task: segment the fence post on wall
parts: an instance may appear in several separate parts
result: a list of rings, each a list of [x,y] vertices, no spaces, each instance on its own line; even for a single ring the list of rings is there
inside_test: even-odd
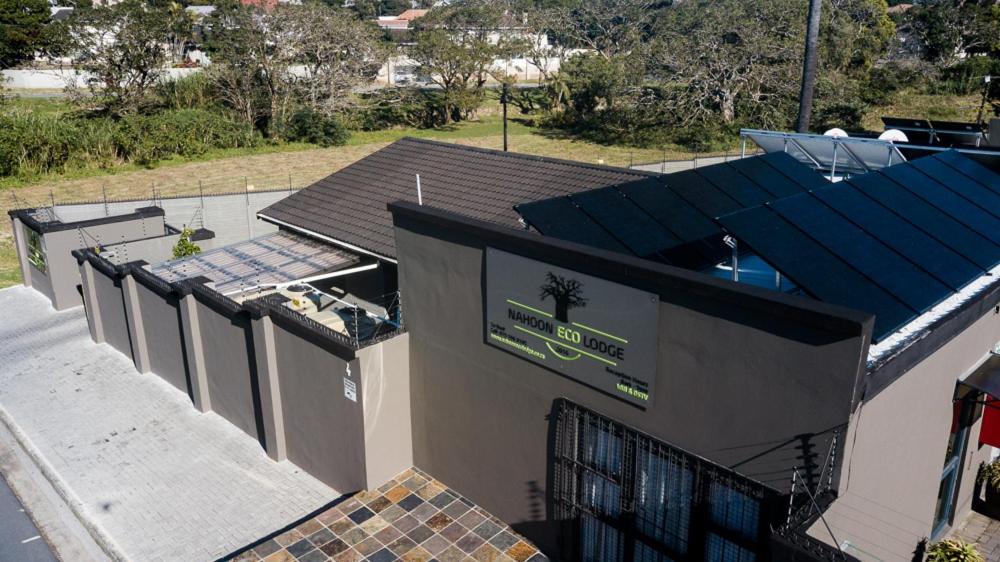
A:
[[[189,293],[181,296],[179,303],[183,341],[186,355],[188,359],[188,373],[190,378],[193,404],[200,412],[207,412],[212,410],[210,393],[207,378],[205,363],[204,352],[196,301],[194,296]]]
[[[266,452],[273,461],[284,461],[287,457],[284,424],[276,356],[273,321],[266,315],[262,315],[258,318],[251,318],[251,324],[256,368],[264,433],[263,438]]]
[[[133,360],[137,370],[141,373],[147,373],[151,371],[147,344],[135,279],[127,270],[121,281],[127,322],[129,334],[131,340]]]

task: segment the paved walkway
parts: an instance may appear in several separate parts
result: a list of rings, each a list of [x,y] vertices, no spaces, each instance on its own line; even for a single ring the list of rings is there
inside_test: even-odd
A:
[[[0,419],[12,427],[19,440],[41,461],[42,467],[91,531],[113,551],[138,562],[212,560],[225,555],[328,504],[339,494],[289,463],[269,461],[258,443],[217,415],[197,413],[186,396],[155,375],[138,375],[129,359],[108,346],[91,342],[82,307],[56,313],[42,295],[23,286],[0,290]]]
[[[977,548],[987,562],[1000,562],[1000,522],[975,512],[971,512],[960,527],[950,534],[967,542],[977,543]]]

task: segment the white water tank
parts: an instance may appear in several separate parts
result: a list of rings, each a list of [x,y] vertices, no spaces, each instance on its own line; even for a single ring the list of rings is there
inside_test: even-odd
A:
[[[904,143],[908,142],[908,138],[905,133],[897,129],[890,129],[883,132],[877,139],[892,142],[900,142]]]

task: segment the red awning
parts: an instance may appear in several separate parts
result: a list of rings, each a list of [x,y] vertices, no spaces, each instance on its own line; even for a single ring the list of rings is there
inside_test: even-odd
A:
[[[1000,396],[1000,355],[993,354],[983,364],[961,382],[965,385],[982,392],[985,396],[986,401],[984,407],[979,440],[980,444],[990,445],[996,447],[1000,447],[1000,399],[996,398]]]
[[[985,444],[1000,448],[1000,400],[987,394],[984,409],[979,441],[981,445]]]

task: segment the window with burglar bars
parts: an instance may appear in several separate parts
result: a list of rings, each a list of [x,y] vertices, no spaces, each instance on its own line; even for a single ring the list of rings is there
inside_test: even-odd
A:
[[[564,523],[564,558],[589,562],[660,562],[694,560],[749,562],[766,559],[767,540],[773,515],[780,511],[780,495],[776,491],[723,467],[664,443],[569,401],[561,400],[558,409],[555,449],[554,495],[556,516]]]

